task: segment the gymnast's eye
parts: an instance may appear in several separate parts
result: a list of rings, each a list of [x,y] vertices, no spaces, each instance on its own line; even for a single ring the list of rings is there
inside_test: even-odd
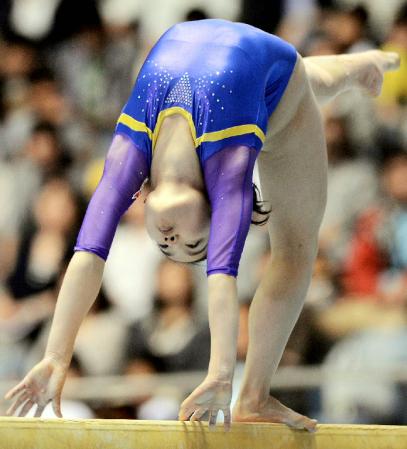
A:
[[[201,240],[198,240],[196,243],[192,244],[186,244],[186,247],[191,248],[191,249],[195,248],[200,244]]]

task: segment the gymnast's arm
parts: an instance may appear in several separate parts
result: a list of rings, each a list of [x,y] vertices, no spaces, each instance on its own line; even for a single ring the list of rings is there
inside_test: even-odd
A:
[[[208,159],[204,164],[203,171],[211,208],[211,222],[207,256],[208,290],[208,310],[211,335],[211,353],[208,374],[205,380],[183,403],[180,410],[180,419],[188,419],[191,414],[196,412],[198,416],[205,407],[212,412],[210,424],[214,424],[219,408],[224,412],[226,425],[230,424],[230,412],[231,386],[236,360],[238,324],[239,316],[237,296],[236,279],[240,258],[250,225],[253,206],[253,196],[252,175],[257,154],[256,150],[245,146],[226,147]]]
[[[120,218],[133,202],[135,195],[148,175],[148,166],[143,152],[137,149],[128,137],[116,134],[107,156],[103,176],[89,204],[75,247],[76,252],[70,262],[62,284],[58,299],[44,359],[28,373],[24,380],[6,395],[8,400],[21,393],[7,414],[13,414],[21,397],[32,401],[31,405],[38,404],[37,417],[41,414],[42,410],[46,403],[53,399],[54,412],[61,417],[59,400],[66,373],[73,353],[74,341],[81,323],[98,295],[102,279],[104,265]]]
[[[89,204],[75,247],[76,252],[69,265],[59,296],[47,348],[46,354],[56,355],[66,361],[72,354],[74,340],[81,322],[98,295],[101,283],[105,261],[109,252],[117,226],[122,216],[134,201],[134,195],[140,188],[148,173],[147,165],[144,154],[138,150],[127,136],[116,134],[106,158],[103,176]]]
[[[236,355],[238,324],[238,309],[236,279],[240,258],[250,226],[253,206],[253,191],[252,180],[254,165],[257,153],[256,149],[243,146],[236,146],[223,149],[207,160],[204,166],[205,185],[207,189],[211,207],[211,223],[207,258],[209,317],[212,338],[211,343],[212,348],[209,369],[209,376],[232,378]]]

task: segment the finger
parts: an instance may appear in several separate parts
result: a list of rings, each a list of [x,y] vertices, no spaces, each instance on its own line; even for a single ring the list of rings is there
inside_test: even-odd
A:
[[[45,405],[42,405],[38,404],[38,405],[35,412],[34,417],[40,417],[42,414],[45,408]]]
[[[214,428],[216,424],[218,412],[217,408],[216,410],[210,410],[209,419],[209,426],[210,428]]]
[[[231,415],[230,410],[231,409],[227,408],[222,409],[222,410],[224,417],[224,425],[226,429],[226,430],[230,430],[231,426]]]
[[[195,409],[187,409],[189,410],[180,411],[179,414],[178,419],[182,421],[186,421],[189,420],[190,416],[193,414],[194,410]]]
[[[18,415],[20,417],[26,416],[26,415],[30,410],[33,407],[34,403],[33,401],[29,399],[25,404],[20,411]]]
[[[196,410],[197,406],[193,405],[185,406],[181,406],[179,413],[178,419],[184,421],[188,420],[190,417],[194,412]]]
[[[61,405],[61,399],[59,395],[52,400],[52,407],[54,412],[57,417],[62,418]]]
[[[8,391],[4,397],[6,400],[10,400],[11,399],[16,395],[27,388],[27,386],[25,382],[23,381],[16,385],[15,387]]]
[[[14,415],[15,411],[29,398],[29,395],[25,392],[24,391],[18,398],[9,408],[6,412],[7,417],[8,416],[10,416]]]
[[[190,421],[200,421],[200,420],[205,413],[206,413],[208,409],[206,408],[200,408],[196,410],[195,411],[190,418]]]

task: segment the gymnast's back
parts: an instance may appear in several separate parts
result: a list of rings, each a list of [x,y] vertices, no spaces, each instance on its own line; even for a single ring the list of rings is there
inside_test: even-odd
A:
[[[237,48],[245,52],[248,59],[252,59],[257,65],[262,66],[267,70],[267,65],[270,61],[270,52],[274,51],[273,44],[281,39],[274,36],[248,24],[233,22],[221,19],[207,19],[202,20],[179,23],[173,26],[166,31],[157,42],[154,48],[159,48],[162,43],[171,41],[184,42],[193,45],[196,51],[188,54],[182,54],[178,51],[178,56],[186,66],[192,67],[203,63],[211,62],[211,53],[217,53],[217,49],[224,52],[221,57],[223,63],[227,64],[227,56]],[[229,52],[225,49],[229,48]]]
[[[168,30],[153,47],[140,71],[131,96],[118,121],[118,131],[125,133],[147,152],[147,156],[151,159],[151,150],[159,132],[162,119],[172,113],[182,113],[188,120],[201,163],[225,146],[236,144],[245,145],[260,150],[265,138],[268,120],[281,98],[287,85],[296,61],[297,55],[295,48],[277,37],[245,24],[216,19],[178,23]],[[143,130],[149,138],[142,134]]]

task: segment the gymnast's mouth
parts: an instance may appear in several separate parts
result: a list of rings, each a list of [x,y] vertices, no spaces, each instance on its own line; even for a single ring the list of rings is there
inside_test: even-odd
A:
[[[158,229],[161,233],[165,234],[168,233],[173,230],[173,227],[162,228],[158,227]]]
[[[166,251],[167,245],[163,248],[163,245],[158,245],[159,248],[162,253],[169,258],[175,262],[186,263],[197,263],[202,261],[206,259],[207,257],[207,248],[208,244],[206,243],[204,247],[196,251],[187,251],[187,255],[191,257],[194,256],[200,256],[195,260],[184,260],[174,259],[174,254],[171,253]]]

